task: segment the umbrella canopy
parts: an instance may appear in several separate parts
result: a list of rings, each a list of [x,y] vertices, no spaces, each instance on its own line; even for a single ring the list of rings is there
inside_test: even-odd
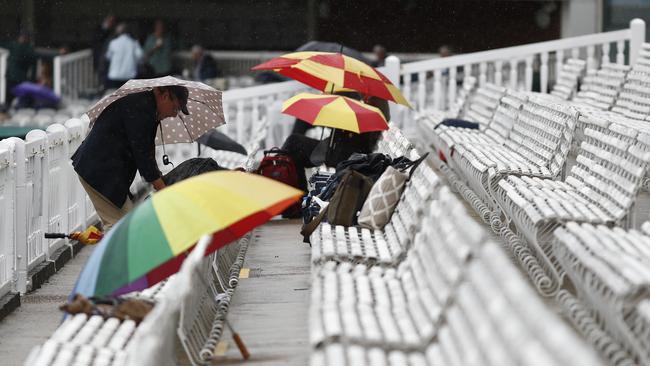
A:
[[[80,275],[73,293],[78,293],[87,297],[96,296],[118,295],[146,288],[177,272],[188,251],[192,249],[197,240],[204,234],[213,233],[212,241],[209,246],[206,255],[239,238],[252,229],[264,223],[295,202],[303,192],[282,183],[257,175],[231,171],[219,171],[196,176],[166,188],[142,203],[116,224],[104,237],[92,253]]]
[[[22,82],[14,87],[11,91],[16,97],[30,96],[33,98],[47,102],[56,103],[60,102],[60,97],[55,94],[52,89],[44,85],[39,84],[31,82]]]
[[[189,116],[178,116],[162,120],[156,138],[156,144],[171,143],[192,142],[208,131],[225,123],[222,102],[222,92],[200,82],[182,80],[169,76],[151,79],[138,79],[130,80],[121,87],[111,94],[103,98],[88,110],[87,114],[90,120],[91,127],[106,107],[115,101],[129,94],[151,90],[155,87],[179,85],[186,87],[189,93],[187,105]],[[161,139],[161,129],[163,135]]]
[[[308,93],[301,93],[284,102],[282,112],[294,116],[315,126],[321,126],[335,128],[360,133],[366,132],[388,130],[388,124],[381,111],[377,108],[349,98],[342,96],[324,94],[320,95]]]
[[[253,68],[253,70],[273,70],[281,74],[292,78],[322,91],[330,92],[335,88],[345,88],[355,90],[365,95],[377,97],[411,107],[397,87],[391,83],[389,79],[376,69],[356,59],[337,53],[315,52],[296,52],[274,58]]]
[[[211,130],[206,133],[197,139],[197,143],[198,142],[215,150],[221,150],[230,151],[246,155],[248,154],[245,148],[225,134],[216,130]]]
[[[311,41],[307,43],[296,49],[296,51],[311,51],[330,52],[335,53],[337,52],[356,59],[367,64],[370,64],[370,61],[359,51],[355,49],[344,46],[338,43],[333,42]]]

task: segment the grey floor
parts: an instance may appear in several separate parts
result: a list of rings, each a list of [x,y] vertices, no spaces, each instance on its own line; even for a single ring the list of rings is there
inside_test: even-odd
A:
[[[7,366],[22,365],[30,350],[35,346],[43,343],[53,332],[58,326],[62,318],[62,314],[57,307],[66,302],[67,297],[72,290],[78,275],[92,250],[85,247],[78,255],[70,261],[57,273],[53,276],[39,289],[22,297],[20,307],[0,322],[0,364]]]
[[[252,356],[248,361],[243,361],[229,333],[222,338],[222,342],[228,342],[223,356],[218,356],[214,363],[216,365],[244,364],[249,365],[307,365],[310,348],[308,342],[308,311],[310,295],[310,247],[299,239],[299,220],[270,221],[256,231],[256,239],[250,246],[247,253],[244,267],[250,269],[249,278],[241,279],[235,293],[227,318],[246,344]]]

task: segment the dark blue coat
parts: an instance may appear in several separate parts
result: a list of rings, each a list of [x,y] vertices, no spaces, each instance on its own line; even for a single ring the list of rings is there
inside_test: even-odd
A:
[[[155,138],[158,126],[155,98],[152,91],[128,95],[110,104],[98,117],[88,135],[72,157],[74,169],[88,184],[118,207],[124,206],[129,190],[137,169],[147,182],[152,182],[162,176],[155,161]]]

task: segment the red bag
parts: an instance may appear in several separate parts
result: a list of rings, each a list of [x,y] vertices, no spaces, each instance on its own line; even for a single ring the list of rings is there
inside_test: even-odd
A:
[[[293,159],[287,152],[276,147],[270,150],[264,151],[264,156],[256,172],[256,173],[299,189],[297,169]],[[283,213],[283,217],[287,217],[292,218],[297,217],[301,217],[301,210],[300,201],[299,201],[286,209]]]

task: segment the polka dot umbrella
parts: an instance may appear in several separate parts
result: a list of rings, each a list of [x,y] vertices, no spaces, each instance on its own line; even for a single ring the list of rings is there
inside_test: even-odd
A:
[[[149,79],[136,79],[130,80],[121,87],[111,94],[104,97],[87,111],[91,128],[95,121],[108,105],[129,94],[150,90],[156,87],[177,85],[186,87],[189,91],[187,106],[189,114],[164,119],[156,137],[156,144],[171,143],[192,142],[207,132],[225,123],[222,101],[222,92],[200,82],[182,80],[171,76]]]

